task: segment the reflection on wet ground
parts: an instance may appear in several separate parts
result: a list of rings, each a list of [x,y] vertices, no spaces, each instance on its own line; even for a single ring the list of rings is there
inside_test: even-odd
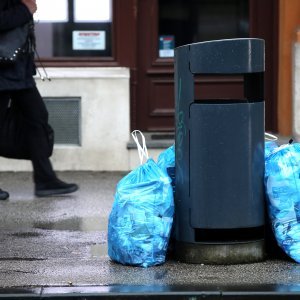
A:
[[[93,217],[86,217],[82,218],[78,217],[74,217],[69,219],[64,219],[53,222],[46,221],[42,222],[37,222],[33,224],[33,228],[39,229],[56,230],[82,231],[84,232],[95,231],[100,231],[107,230],[107,219],[103,217],[102,218],[97,216]]]
[[[100,244],[92,245],[90,249],[91,249],[91,257],[102,257],[106,255],[107,255],[107,253],[108,247],[106,243],[104,244]]]
[[[80,231],[84,232],[101,231],[107,231],[107,218],[103,217],[95,216],[93,217],[74,217],[67,219],[61,219],[52,221],[48,220],[41,221],[35,222],[31,222],[27,220],[19,220],[16,223],[15,220],[7,221],[0,220],[0,228],[12,231],[22,229],[38,229],[47,230],[70,231]],[[34,237],[41,235],[36,232],[17,232],[13,235],[20,238]]]

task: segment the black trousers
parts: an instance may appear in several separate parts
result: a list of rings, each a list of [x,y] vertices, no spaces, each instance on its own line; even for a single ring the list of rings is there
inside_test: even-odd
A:
[[[37,185],[56,181],[56,175],[47,154],[48,141],[45,130],[45,126],[48,122],[48,112],[43,100],[37,88],[34,87],[29,89],[10,91],[0,91],[0,121],[7,108],[10,98],[17,105],[22,112],[24,120],[24,132],[26,132],[30,155],[33,167],[33,181]]]

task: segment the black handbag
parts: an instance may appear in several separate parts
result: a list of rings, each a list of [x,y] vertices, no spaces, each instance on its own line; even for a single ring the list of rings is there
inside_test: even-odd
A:
[[[26,126],[24,126],[24,120],[23,115],[19,108],[16,106],[11,99],[6,110],[4,117],[1,121],[0,128],[0,155],[7,158],[20,159],[24,159],[29,160],[31,159],[29,146],[27,140]],[[47,155],[49,158],[52,154],[54,145],[54,132],[51,126],[48,123],[44,128],[48,143],[47,144]]]
[[[23,25],[12,29],[7,31],[0,31],[0,65],[7,65],[14,64],[20,56],[28,51],[29,34],[30,26],[30,22]]]

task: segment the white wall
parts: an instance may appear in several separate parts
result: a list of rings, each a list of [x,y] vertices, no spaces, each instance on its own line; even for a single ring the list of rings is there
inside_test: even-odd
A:
[[[82,146],[71,146],[55,145],[53,156],[51,158],[55,170],[90,170],[97,171],[130,170],[130,155],[127,149],[127,144],[130,138],[130,76],[129,69],[125,68],[46,68],[47,72],[52,80],[50,81],[43,81],[37,77],[36,81],[42,97],[81,97],[81,136]],[[30,161],[16,160],[0,158],[0,171],[27,171],[32,169]],[[43,74],[43,70],[39,71]]]

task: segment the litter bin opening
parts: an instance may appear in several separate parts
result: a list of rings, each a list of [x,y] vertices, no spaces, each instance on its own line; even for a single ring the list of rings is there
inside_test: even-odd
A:
[[[259,240],[264,238],[265,230],[265,226],[260,226],[258,227],[243,228],[223,229],[225,228],[219,229],[204,229],[194,228],[195,238],[195,242],[217,243],[232,242],[246,242],[255,240]]]

